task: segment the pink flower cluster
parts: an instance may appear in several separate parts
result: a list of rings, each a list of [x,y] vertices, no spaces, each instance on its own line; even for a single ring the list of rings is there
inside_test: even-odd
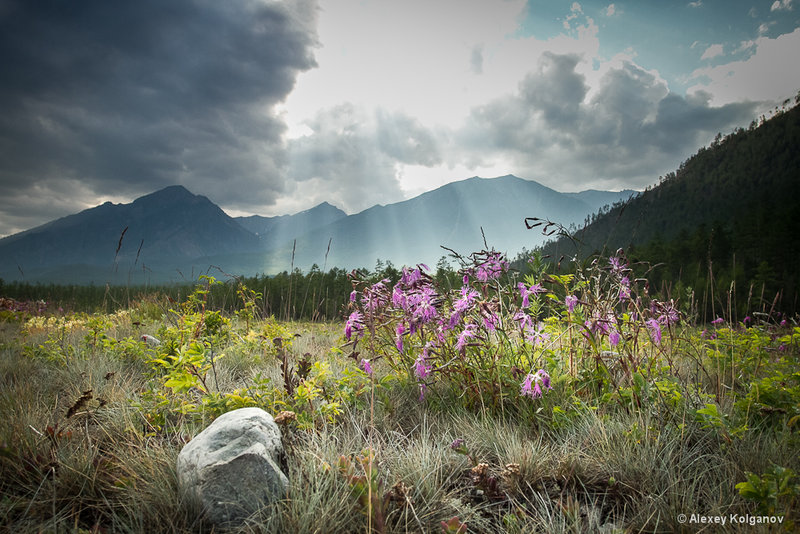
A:
[[[522,383],[520,394],[522,396],[528,396],[532,398],[541,398],[543,395],[543,391],[551,390],[552,388],[550,376],[544,369],[540,369],[535,373],[528,373]]]

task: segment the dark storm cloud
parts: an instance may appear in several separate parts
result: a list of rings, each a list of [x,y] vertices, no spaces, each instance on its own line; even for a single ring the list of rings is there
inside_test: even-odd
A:
[[[529,177],[541,180],[562,190],[581,189],[581,182],[593,181],[606,183],[610,188],[622,183],[643,187],[657,180],[654,173],[671,171],[684,159],[718,132],[725,132],[748,121],[754,116],[758,103],[746,102],[714,107],[709,105],[710,96],[701,92],[685,97],[670,92],[663,81],[653,74],[628,61],[606,72],[592,91],[584,75],[576,71],[579,56],[544,53],[537,70],[524,78],[515,94],[474,109],[468,125],[460,137],[466,144],[474,147],[490,145],[494,151],[512,156],[519,170]]]
[[[376,112],[377,126],[377,136],[380,148],[383,153],[401,163],[431,166],[441,163],[441,159],[436,141],[433,134],[416,119],[401,113],[390,113],[380,110]]]
[[[281,168],[286,164],[281,138],[285,127],[271,109],[291,92],[298,72],[314,67],[316,6],[310,1],[280,3],[171,0],[141,0],[134,2],[80,1],[6,2],[0,12],[0,62],[4,70],[0,86],[0,193],[2,213],[14,209],[8,203],[39,195],[29,207],[43,206],[40,196],[62,197],[54,183],[86,187],[75,194],[126,195],[144,193],[176,182],[226,204],[269,203],[283,188]]]
[[[310,135],[292,140],[289,147],[291,156],[290,175],[299,182],[313,181],[314,202],[329,201],[349,212],[356,212],[378,203],[396,202],[404,197],[399,183],[400,171],[399,164],[431,166],[439,164],[442,160],[435,135],[417,120],[403,113],[390,113],[380,109],[371,114],[348,102],[319,112],[306,125],[311,131]]]
[[[538,72],[527,75],[520,86],[520,96],[526,104],[535,109],[540,110],[547,124],[552,126],[565,127],[575,122],[579,117],[581,105],[589,88],[586,84],[583,76],[573,71],[581,58],[573,55],[557,55],[546,51],[541,58]]]

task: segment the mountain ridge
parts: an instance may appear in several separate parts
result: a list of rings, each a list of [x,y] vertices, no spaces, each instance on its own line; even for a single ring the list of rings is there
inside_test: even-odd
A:
[[[444,252],[440,244],[466,254],[483,247],[482,228],[491,245],[514,253],[527,244],[533,234],[521,232],[522,219],[547,208],[558,209],[571,221],[584,219],[591,205],[574,195],[559,193],[536,182],[509,175],[495,178],[474,177],[444,185],[413,198],[385,206],[377,205],[350,216],[326,202],[292,215],[272,217],[231,217],[205,196],[194,194],[181,185],[172,185],[123,204],[104,203],[5,238],[0,239],[0,279],[72,283],[135,283],[139,281],[181,281],[184,272],[195,273],[214,266],[233,274],[271,274],[294,267],[309,269],[313,264],[343,267],[371,267],[379,258],[397,263],[435,262]],[[592,197],[607,195],[610,204],[624,194],[610,192],[593,192]]]
[[[315,265],[334,265],[347,268],[372,267],[378,259],[396,264],[433,263],[448,253],[442,245],[465,255],[488,246],[516,254],[525,246],[531,248],[542,240],[540,236],[525,229],[523,221],[526,216],[562,217],[565,224],[581,222],[589,212],[588,205],[584,200],[561,194],[534,181],[507,175],[494,178],[474,177],[451,183],[394,204],[376,205],[360,212],[335,221],[308,234],[297,236],[272,250],[271,271],[285,270],[292,266],[308,269]],[[608,204],[629,196],[632,191],[608,192]],[[495,216],[486,216],[487,210],[493,210]],[[388,249],[381,243],[392,243]],[[249,261],[260,261],[252,256]],[[208,258],[213,262],[221,258]],[[484,245],[484,235],[489,242]],[[275,262],[276,257],[284,260]]]

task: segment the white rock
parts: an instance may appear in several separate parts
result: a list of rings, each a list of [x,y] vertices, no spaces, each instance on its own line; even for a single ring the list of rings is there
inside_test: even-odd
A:
[[[289,481],[286,475],[285,458],[279,429],[271,415],[259,408],[242,408],[222,415],[184,446],[177,458],[178,489],[194,504],[202,507],[212,523],[220,526],[240,523],[261,507],[286,495]]]

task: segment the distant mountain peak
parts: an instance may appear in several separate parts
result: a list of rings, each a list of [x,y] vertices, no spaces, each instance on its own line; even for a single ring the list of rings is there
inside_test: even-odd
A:
[[[171,191],[180,192],[191,194],[193,194],[191,192],[182,185],[178,184],[168,186],[158,191],[155,193]]]
[[[338,212],[345,213],[341,209],[333,205],[326,201],[325,201],[305,211],[306,212],[318,211],[333,212]]]
[[[220,208],[206,197],[201,195],[196,195],[181,185],[172,185],[146,195],[140,197],[136,199],[130,204],[133,209],[158,210],[181,209],[189,205],[196,206],[204,205],[221,211]]]
[[[149,199],[170,199],[177,200],[189,198],[193,198],[196,196],[182,185],[172,185],[138,198],[133,202]]]

